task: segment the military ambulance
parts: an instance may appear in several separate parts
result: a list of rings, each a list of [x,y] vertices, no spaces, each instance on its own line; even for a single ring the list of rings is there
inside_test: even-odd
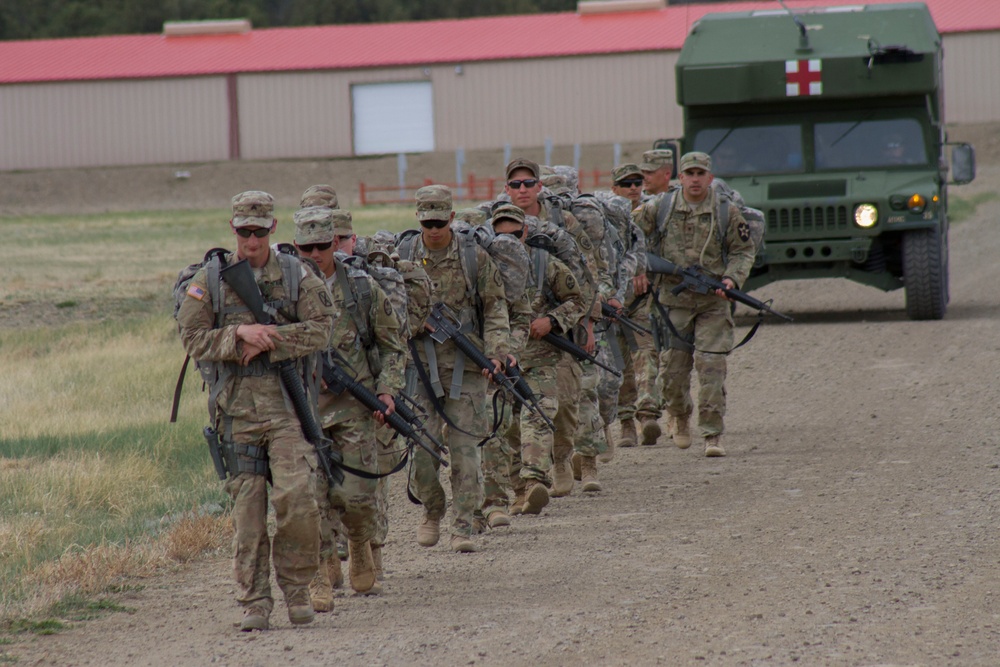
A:
[[[971,145],[947,143],[944,122],[941,38],[924,3],[861,5],[787,11],[783,8],[707,15],[693,26],[676,65],[677,98],[684,111],[684,139],[657,142],[658,147],[674,144],[675,152],[703,151],[713,156],[713,171],[743,195],[748,205],[765,212],[766,238],[745,288],[750,290],[778,280],[843,277],[887,291],[903,288],[910,319],[941,319],[948,303],[948,247],[947,184],[972,182],[976,168]]]

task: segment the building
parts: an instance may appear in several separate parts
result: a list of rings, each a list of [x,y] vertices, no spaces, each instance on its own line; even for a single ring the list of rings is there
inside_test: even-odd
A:
[[[253,30],[232,21],[209,28],[231,31],[211,34],[172,34],[0,42],[0,170],[323,157],[517,146],[645,141],[681,133],[681,114],[675,100],[674,65],[689,27],[706,12],[777,9],[777,2],[733,2],[704,5],[687,4],[632,11],[581,12],[404,23]],[[948,120],[955,123],[1000,121],[1000,3],[994,0],[926,0],[944,39]],[[789,0],[792,9],[842,4],[845,0]],[[626,0],[618,6],[635,5],[640,0]],[[867,0],[871,5],[896,0]]]

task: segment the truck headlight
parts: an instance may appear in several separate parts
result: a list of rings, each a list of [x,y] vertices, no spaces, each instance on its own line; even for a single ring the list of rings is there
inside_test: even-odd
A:
[[[875,225],[878,220],[878,208],[873,204],[866,203],[856,206],[854,213],[854,219],[856,224],[860,227],[865,228],[869,228]]]
[[[907,200],[907,207],[911,213],[922,213],[927,205],[926,199],[919,194],[914,194]]]

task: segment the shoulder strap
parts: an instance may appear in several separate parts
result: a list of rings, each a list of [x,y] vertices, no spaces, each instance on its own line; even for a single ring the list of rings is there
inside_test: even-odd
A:
[[[667,190],[661,197],[657,210],[656,221],[656,228],[659,233],[663,234],[665,230],[667,221],[673,207],[675,190]]]
[[[561,202],[556,198],[550,198],[548,201],[549,219],[552,223],[561,228],[564,228],[564,220]]]
[[[347,269],[343,262],[337,261],[335,269],[336,281],[342,292],[346,309],[361,337],[363,346],[367,349],[371,347],[374,342],[366,317],[370,309],[371,295],[366,277],[359,276],[351,280],[347,273]],[[358,294],[358,288],[363,281],[367,298],[368,308],[364,307],[364,296]]]
[[[728,195],[718,192],[713,195],[716,197],[716,206],[715,208],[719,233],[719,238],[721,249],[721,258],[724,265],[728,264],[728,241],[727,236],[729,221],[729,216],[731,201]]]
[[[289,303],[294,304],[298,302],[302,268],[299,258],[288,253],[279,251],[277,255],[283,276],[284,285]]]
[[[416,230],[406,230],[400,234],[400,237],[396,249],[400,259],[413,260],[415,237],[420,233]]]

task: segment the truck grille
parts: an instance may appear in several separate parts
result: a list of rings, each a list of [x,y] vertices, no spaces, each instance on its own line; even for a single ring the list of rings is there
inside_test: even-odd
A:
[[[849,225],[848,210],[846,206],[827,206],[821,207],[786,208],[766,208],[767,232],[778,234],[817,231],[828,231],[847,230]]]

